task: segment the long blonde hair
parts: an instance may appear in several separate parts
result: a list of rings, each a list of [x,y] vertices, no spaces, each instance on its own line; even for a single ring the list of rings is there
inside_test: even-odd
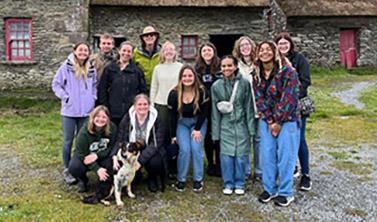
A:
[[[162,46],[160,54],[160,63],[162,64],[166,62],[166,59],[164,55],[164,51],[165,51],[168,45],[172,45],[173,46],[175,51],[175,55],[173,59],[173,61],[174,63],[177,59],[177,54],[175,45],[171,42],[170,41],[166,41]]]
[[[88,77],[89,69],[90,65],[89,61],[90,51],[90,47],[88,43],[84,42],[78,42],[73,48],[74,51],[81,45],[83,44],[87,46],[89,53],[88,57],[81,66],[75,54],[74,55],[74,65],[75,77],[79,80],[82,75],[85,81],[86,81]]]
[[[104,127],[104,131],[106,136],[109,136],[111,133],[110,124],[111,126],[110,115],[109,111],[106,106],[100,105],[99,105],[90,113],[88,122],[87,129],[90,134],[94,134],[95,132],[95,128],[94,119],[101,111],[105,112],[105,113],[108,118],[108,119],[105,126]]]

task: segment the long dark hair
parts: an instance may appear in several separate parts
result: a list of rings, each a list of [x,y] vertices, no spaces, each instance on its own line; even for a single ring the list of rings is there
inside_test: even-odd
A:
[[[289,43],[290,41],[290,48],[288,52],[289,53],[293,53],[295,50],[295,45],[289,33],[287,32],[282,32],[278,34],[275,39],[275,43],[278,44],[278,42],[282,39],[284,39],[288,41]]]
[[[213,76],[214,75],[220,71],[220,60],[217,54],[217,50],[215,46],[211,43],[208,42],[200,46],[196,59],[196,67],[197,71],[201,74],[203,74],[206,72],[206,68],[207,64],[206,64],[204,59],[202,58],[201,53],[202,49],[206,46],[212,48],[214,52],[214,55],[209,66],[210,66],[210,72]]]

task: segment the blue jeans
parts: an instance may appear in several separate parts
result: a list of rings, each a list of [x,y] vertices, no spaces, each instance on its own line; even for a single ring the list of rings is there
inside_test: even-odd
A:
[[[300,144],[298,154],[299,159],[301,167],[301,173],[304,174],[309,174],[309,152],[305,136],[306,128],[306,121],[307,117],[302,117],[301,119],[300,138]]]
[[[176,136],[179,147],[179,152],[177,160],[177,180],[181,182],[186,182],[186,178],[189,170],[191,156],[192,157],[193,167],[193,181],[203,181],[204,165],[204,157],[203,144],[205,137],[207,126],[207,119],[203,124],[200,130],[203,139],[199,142],[193,140],[191,136],[197,120],[196,116],[192,118],[179,118],[177,125]]]
[[[283,196],[293,196],[293,183],[294,181],[293,174],[297,157],[300,138],[300,131],[298,122],[286,122],[282,124],[278,137],[273,137],[265,120],[261,120],[259,123],[259,129],[261,138],[262,168],[262,174],[264,190],[268,192],[270,195],[277,194]],[[279,187],[277,184],[277,178],[279,178]]]
[[[255,119],[255,133],[253,137],[253,156],[254,170],[254,174],[260,176],[262,175],[262,170],[260,165],[261,161],[261,157],[259,149],[260,149],[260,135],[258,129],[258,125],[259,119]],[[248,158],[245,164],[246,164],[246,169],[245,167],[246,173],[246,175],[251,175],[251,162],[250,158]]]
[[[246,163],[249,158],[249,155],[237,156],[231,156],[223,154],[220,154],[220,160],[222,173],[222,177],[224,182],[224,188],[234,189],[235,188],[241,189],[245,189],[245,169]]]
[[[61,115],[64,140],[62,147],[62,155],[64,166],[67,169],[69,167],[69,163],[71,158],[71,150],[74,137],[78,132],[84,123],[86,121],[87,117],[72,117],[62,116]]]

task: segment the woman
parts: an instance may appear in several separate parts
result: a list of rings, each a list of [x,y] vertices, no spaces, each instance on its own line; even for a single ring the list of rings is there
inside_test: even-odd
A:
[[[259,131],[261,138],[262,172],[264,191],[259,197],[260,202],[266,203],[275,198],[275,204],[281,206],[287,206],[294,200],[293,191],[293,173],[298,152],[300,131],[299,129],[300,115],[298,108],[299,86],[298,76],[285,57],[280,54],[274,42],[268,41],[262,41],[257,48],[257,63],[259,70],[254,77],[254,88],[256,99],[259,118]],[[277,178],[279,178],[279,184],[277,184]]]
[[[224,183],[223,190],[223,194],[230,195],[234,192],[238,195],[243,195],[245,192],[245,175],[246,163],[249,158],[250,150],[251,146],[250,142],[254,132],[254,112],[252,102],[252,97],[250,85],[248,81],[243,79],[237,68],[237,59],[229,54],[221,58],[221,69],[224,77],[213,84],[211,91],[212,99],[212,139],[216,141],[220,140],[220,152],[222,176]],[[219,109],[217,103],[230,100],[233,105],[233,111],[226,113]]]
[[[80,130],[77,137],[75,153],[69,166],[69,171],[73,176],[79,180],[78,187],[78,192],[86,192],[87,190],[88,177],[85,175],[89,171],[94,171],[98,177],[99,181],[96,190],[96,199],[99,200],[104,199],[110,190],[112,185],[113,177],[113,163],[111,155],[111,152],[114,146],[116,139],[116,128],[115,124],[111,123],[109,116],[109,112],[107,108],[103,106],[97,106],[91,113],[88,121]]]
[[[111,117],[111,121],[115,123],[118,126],[120,122],[131,106],[135,96],[141,93],[146,93],[146,85],[143,72],[131,61],[133,46],[129,41],[124,41],[119,48],[119,59],[106,66],[102,75],[99,85],[99,90],[98,94],[99,104],[105,105],[109,109]]]
[[[256,114],[256,109],[255,98],[253,88],[253,80],[252,75],[255,70],[254,64],[256,44],[247,36],[241,36],[235,43],[233,51],[233,55],[238,61],[238,68],[240,72],[244,79],[248,80],[251,86],[252,93],[253,97],[253,103],[254,111]],[[255,124],[255,130],[256,132],[253,137],[254,169],[254,180],[261,180],[262,171],[260,164],[260,154],[259,149],[260,137],[257,130],[258,126],[257,122],[259,122],[256,115]],[[246,175],[247,179],[251,174],[251,171],[250,158],[249,158],[246,164]]]
[[[140,47],[134,49],[133,57],[132,59],[139,68],[145,73],[145,77],[148,88],[150,85],[153,71],[155,67],[159,62],[160,58],[160,47],[158,43],[160,35],[153,26],[146,26],[143,30],[142,34],[140,35],[141,45]]]
[[[140,170],[141,167],[144,167],[148,173],[148,189],[152,192],[157,192],[158,188],[157,177],[159,174],[162,182],[164,179],[165,168],[164,159],[166,155],[163,145],[163,132],[161,127],[161,123],[158,117],[156,108],[152,107],[149,98],[144,94],[140,94],[135,97],[133,105],[128,112],[123,118],[119,126],[117,139],[117,143],[114,154],[116,153],[119,148],[119,143],[136,142],[138,145],[141,152],[136,164],[136,170]],[[164,190],[164,184],[161,184],[161,189]]]
[[[159,117],[164,124],[162,124],[162,128],[164,137],[164,146],[167,147],[170,143],[170,133],[169,126],[170,118],[167,103],[169,93],[172,88],[177,85],[178,81],[179,72],[183,64],[177,61],[177,55],[175,46],[172,42],[166,41],[163,45],[161,49],[160,63],[155,68],[153,73],[150,92],[150,96],[151,102],[157,110]],[[175,175],[177,171],[176,160],[177,159],[169,158],[168,162],[169,174],[169,178],[175,179]]]
[[[219,78],[218,75],[220,71],[220,64],[216,48],[212,43],[204,43],[199,49],[199,53],[196,59],[195,69],[201,82],[206,88],[208,92],[210,92],[212,84]],[[211,120],[210,116],[211,114],[211,110],[209,110],[207,118],[208,118],[208,126],[205,139],[205,151],[208,164],[207,171],[208,176],[216,176],[221,177],[220,156],[220,146],[218,142],[214,142],[211,138]]]
[[[169,93],[168,102],[169,109],[171,110],[171,133],[172,143],[178,143],[179,147],[178,160],[178,170],[176,187],[176,191],[183,192],[186,184],[186,178],[189,170],[190,160],[192,157],[193,173],[193,191],[200,192],[203,188],[203,180],[204,154],[202,149],[207,127],[207,123],[206,119],[209,107],[209,98],[204,86],[202,86],[193,67],[189,65],[184,65],[180,71],[179,76],[179,81],[176,87]]]
[[[308,96],[307,88],[311,85],[310,74],[310,67],[308,62],[306,58],[300,53],[295,51],[295,47],[293,41],[290,36],[289,33],[283,32],[276,37],[275,42],[280,52],[287,57],[293,66],[296,70],[301,84],[299,96],[299,99],[303,98]],[[306,128],[306,120],[309,116],[301,113],[300,141],[298,155],[301,167],[301,173],[302,175],[299,186],[301,190],[305,191],[309,191],[311,188],[311,180],[309,174],[309,152],[305,136]],[[297,171],[298,177],[299,175],[296,165],[295,176]]]
[[[90,64],[88,60],[90,53],[90,49],[88,43],[80,42],[74,46],[73,51],[68,57],[66,61],[59,68],[52,82],[52,88],[55,94],[61,101],[61,116],[64,140],[62,148],[62,154],[64,166],[64,172],[63,170],[64,179],[67,184],[72,184],[76,182],[76,179],[69,173],[68,168],[71,157],[71,149],[73,140],[75,135],[79,130],[87,118],[94,107],[97,93],[96,86],[96,69]]]

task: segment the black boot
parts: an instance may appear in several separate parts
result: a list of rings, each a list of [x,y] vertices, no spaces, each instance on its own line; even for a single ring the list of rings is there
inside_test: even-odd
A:
[[[154,193],[158,191],[158,186],[156,177],[148,177],[148,188],[150,192]]]
[[[77,189],[77,192],[81,193],[86,192],[87,192],[88,188],[87,187],[87,180],[83,179],[78,179]]]

